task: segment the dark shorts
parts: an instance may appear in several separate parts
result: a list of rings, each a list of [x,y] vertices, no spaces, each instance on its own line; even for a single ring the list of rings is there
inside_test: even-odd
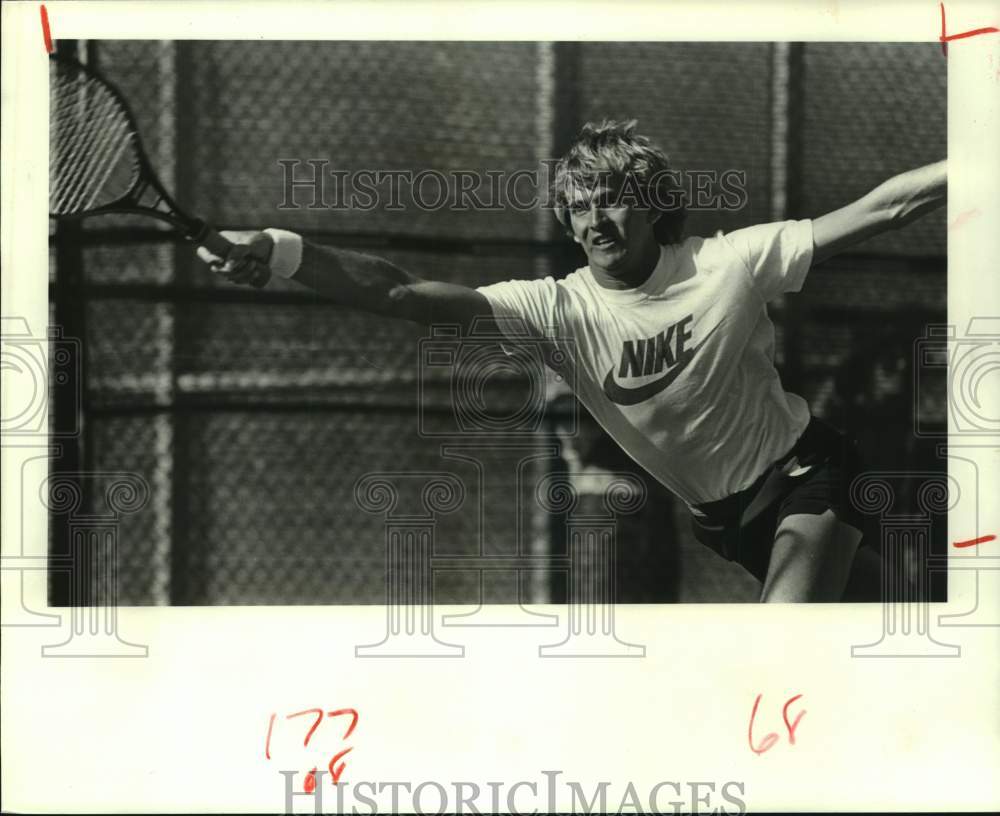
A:
[[[862,515],[851,504],[849,493],[850,484],[862,468],[856,442],[814,416],[802,435],[790,451],[776,462],[748,488],[724,499],[696,506],[692,519],[695,536],[702,543],[729,560],[738,562],[762,582],[766,576],[776,530],[786,516],[797,514],[821,515],[831,508],[839,520],[863,531]],[[799,476],[791,475],[795,468],[808,466],[810,470]]]

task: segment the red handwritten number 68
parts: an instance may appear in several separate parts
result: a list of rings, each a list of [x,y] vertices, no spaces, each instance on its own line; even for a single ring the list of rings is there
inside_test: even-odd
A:
[[[776,732],[769,732],[756,747],[754,744],[753,737],[753,727],[758,708],[762,698],[762,694],[758,694],[754,703],[750,719],[748,731],[748,741],[751,750],[760,755],[771,749],[780,737]],[[788,699],[782,709],[782,715],[788,734],[788,740],[791,745],[795,745],[795,732],[803,716],[807,713],[804,709],[800,711],[793,721],[789,723],[789,707],[804,695],[799,694]]]

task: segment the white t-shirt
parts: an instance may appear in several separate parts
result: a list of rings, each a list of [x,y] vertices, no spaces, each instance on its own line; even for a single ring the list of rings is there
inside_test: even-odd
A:
[[[517,280],[481,287],[501,325],[522,322],[532,332],[554,340],[567,360],[577,360],[574,374],[553,366],[574,385],[580,401],[628,454],[689,505],[717,500],[747,487],[794,444],[810,420],[806,401],[783,390],[774,366],[774,329],[765,304],[781,293],[799,291],[811,264],[813,247],[812,221],[803,220],[760,225],[709,238],[689,238],[679,245],[663,246],[658,264],[646,283],[636,289],[614,290],[601,287],[586,266],[562,280]]]

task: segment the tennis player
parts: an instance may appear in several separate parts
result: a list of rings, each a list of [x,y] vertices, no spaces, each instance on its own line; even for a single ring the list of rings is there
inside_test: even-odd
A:
[[[782,293],[799,291],[811,266],[872,236],[904,225],[946,201],[946,173],[944,161],[895,176],[852,204],[817,218],[764,224],[706,238],[683,236],[684,210],[665,154],[628,121],[586,125],[555,169],[555,212],[589,262],[562,280],[518,280],[477,288],[420,279],[381,258],[312,244],[285,230],[226,234],[240,244],[225,263],[202,248],[199,255],[230,280],[246,284],[265,263],[273,273],[299,281],[340,304],[422,324],[459,324],[467,330],[475,319],[495,318],[501,331],[517,322],[555,347],[572,342],[577,397],[625,451],[689,506],[697,539],[725,557],[739,563],[761,581],[763,602],[814,602],[863,599],[862,586],[877,587],[877,556],[860,546],[862,525],[847,493],[860,461],[853,441],[811,415],[805,400],[784,390],[774,366],[774,329],[766,305]]]

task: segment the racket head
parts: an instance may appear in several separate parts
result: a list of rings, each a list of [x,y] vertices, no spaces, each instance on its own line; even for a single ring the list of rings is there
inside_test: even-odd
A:
[[[50,57],[50,154],[49,213],[55,217],[77,217],[109,209],[127,200],[151,173],[146,162],[134,118],[121,94],[101,77],[77,61],[55,55]]]
[[[190,240],[207,246],[217,256],[226,258],[234,246],[204,222],[182,212],[160,183],[146,157],[133,115],[123,95],[96,72],[75,60],[50,54],[50,103],[49,212],[52,217],[66,219],[101,213],[137,213],[166,221],[179,230]],[[263,286],[271,274],[263,266],[250,283],[257,287]]]
[[[95,214],[120,213],[150,216],[168,223],[190,240],[199,241],[209,228],[203,220],[190,216],[179,207],[160,182],[146,155],[133,114],[125,98],[118,89],[92,69],[74,59],[50,54],[50,156],[49,215],[58,219],[73,219]]]

